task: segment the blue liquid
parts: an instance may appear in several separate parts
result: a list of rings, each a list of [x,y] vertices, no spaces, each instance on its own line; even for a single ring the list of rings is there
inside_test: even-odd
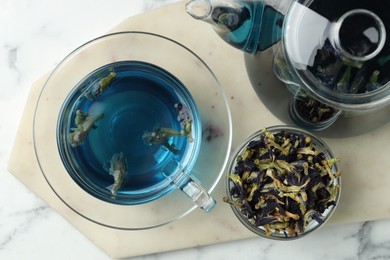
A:
[[[214,7],[212,16],[215,23],[216,22],[215,30],[224,40],[233,46],[246,52],[253,54],[259,51],[263,51],[279,41],[281,38],[282,33],[283,15],[270,6],[265,5],[264,1],[237,1],[236,3],[240,5],[240,8]],[[229,16],[229,19],[223,18]]]
[[[129,61],[110,64],[95,71],[86,77],[77,87],[75,92],[70,94],[67,101],[64,105],[62,114],[59,121],[59,147],[64,164],[72,177],[79,185],[92,195],[111,202],[111,194],[108,188],[114,181],[113,176],[109,175],[107,165],[113,155],[120,152],[124,153],[127,163],[127,173],[116,198],[130,204],[143,203],[154,199],[167,193],[175,188],[172,182],[181,172],[181,167],[191,167],[200,145],[200,125],[195,104],[190,94],[181,82],[171,74],[161,68],[144,62]],[[144,143],[142,137],[145,132],[151,131],[157,126],[169,128],[179,131],[183,129],[177,118],[178,113],[174,105],[180,102],[188,108],[193,118],[192,131],[194,142],[190,143],[185,136],[170,137],[167,142],[179,151],[176,155],[161,144],[148,145]],[[74,121],[77,109],[94,116],[104,112],[104,117],[95,123],[95,128],[90,130],[86,139],[82,144],[76,147],[70,147],[68,139],[65,145],[64,133],[68,134],[75,125]],[[108,87],[101,95],[94,99],[86,98],[83,93],[113,70],[117,75],[111,82]]]

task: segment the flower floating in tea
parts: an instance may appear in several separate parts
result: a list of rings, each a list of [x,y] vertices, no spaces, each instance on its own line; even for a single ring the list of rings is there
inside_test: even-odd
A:
[[[121,152],[122,153],[117,153],[113,155],[110,161],[106,166],[106,169],[109,173],[114,179],[114,183],[108,187],[107,188],[111,191],[112,195],[116,196],[118,192],[118,191],[122,185],[126,175],[127,171],[127,162],[125,157],[123,153]]]
[[[108,87],[111,83],[114,78],[116,77],[116,73],[112,71],[111,71],[108,76],[107,76],[103,78],[98,82],[91,86],[89,90],[84,94],[85,96],[86,97],[90,99],[95,99],[101,95]]]
[[[165,128],[158,126],[160,125],[155,125],[155,126],[152,131],[145,132],[142,137],[143,141],[146,145],[163,145],[170,151],[175,154],[178,154],[180,151],[174,148],[174,146],[169,143],[168,139],[174,136],[183,136],[183,132],[181,131],[177,131],[170,128]]]
[[[231,184],[230,193],[232,199],[224,197],[224,201],[233,205],[255,226],[264,228],[267,236],[283,233],[288,237],[293,237],[303,233],[310,222],[314,220],[321,224],[324,220],[322,215],[328,207],[336,205],[335,199],[339,189],[339,185],[334,183],[340,172],[332,172],[332,166],[339,159],[333,158],[326,158],[324,154],[317,149],[313,143],[311,137],[292,133],[283,130],[277,133],[272,133],[264,129],[257,139],[250,142],[242,153],[237,158],[235,169],[229,176]]]
[[[87,113],[80,111],[82,110],[77,110],[75,120],[76,128],[71,128],[72,132],[70,133],[68,137],[69,137],[70,144],[74,147],[82,144],[86,138],[88,134],[91,129],[96,127],[95,123],[104,117],[103,113],[96,115],[90,115]]]
[[[180,123],[182,127],[182,130],[178,131],[171,128],[162,127],[157,124],[152,131],[148,131],[144,133],[142,137],[143,141],[146,145],[163,145],[170,151],[175,154],[178,154],[180,151],[176,149],[168,142],[169,138],[173,137],[177,137],[186,136],[190,142],[193,142],[193,138],[191,135],[192,122],[192,118],[188,109],[185,105],[179,103],[174,105],[178,113],[177,119]]]

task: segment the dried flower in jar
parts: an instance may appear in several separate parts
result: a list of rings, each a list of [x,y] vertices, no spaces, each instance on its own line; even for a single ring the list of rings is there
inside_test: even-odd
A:
[[[314,99],[308,96],[302,96],[302,95],[297,99],[295,101],[296,111],[298,112],[301,117],[310,122],[315,123],[322,122],[331,118],[338,112],[338,110],[325,104]]]
[[[224,201],[233,205],[255,226],[264,228],[267,236],[271,236],[274,233],[279,234],[283,233],[287,237],[292,237],[303,233],[310,221],[314,220],[321,224],[324,220],[323,214],[325,210],[334,205],[340,185],[334,180],[341,174],[332,170],[332,166],[339,159],[335,158],[326,158],[325,154],[316,148],[311,137],[282,130],[274,134],[264,129],[257,139],[250,142],[242,153],[237,157],[234,172],[229,174],[230,186],[230,198],[225,197]]]

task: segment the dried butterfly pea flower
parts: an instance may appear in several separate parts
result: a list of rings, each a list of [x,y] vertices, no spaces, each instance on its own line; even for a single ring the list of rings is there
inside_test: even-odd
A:
[[[188,109],[183,103],[178,103],[173,105],[174,106],[178,114],[177,120],[179,121],[182,128],[181,130],[176,130],[171,128],[165,127],[161,127],[158,123],[154,126],[152,131],[145,131],[143,135],[142,134],[142,139],[145,144],[149,146],[154,145],[162,145],[166,147],[169,151],[176,155],[180,153],[180,150],[175,149],[173,145],[168,141],[173,137],[178,137],[187,136],[187,140],[192,143],[194,140],[191,134],[192,128],[192,118]]]
[[[75,147],[80,145],[83,144],[87,137],[90,130],[94,128],[96,128],[96,122],[100,120],[104,117],[103,113],[96,115],[91,115],[85,112],[80,111],[82,110],[77,110],[75,120],[74,120],[76,127],[72,128],[71,127],[71,131],[68,135],[68,140],[72,147]]]
[[[380,88],[382,86],[379,82],[378,84],[378,79],[380,72],[377,70],[375,70],[370,77],[368,82],[365,87],[365,92],[370,92]]]
[[[338,111],[338,110],[323,103],[305,95],[304,95],[299,96],[295,101],[295,105],[297,113],[308,122],[317,123],[325,121],[333,117]]]
[[[111,83],[116,76],[117,76],[115,72],[113,71],[111,71],[108,76],[104,77],[90,87],[85,93],[85,97],[91,99],[95,99],[99,97],[111,84]]]
[[[258,139],[249,143],[241,155],[237,157],[234,171],[228,175],[231,185],[230,191],[231,199],[224,197],[224,201],[236,207],[254,226],[263,227],[267,236],[282,233],[286,236],[292,237],[303,233],[310,221],[317,221],[320,225],[324,220],[322,215],[329,206],[334,206],[340,186],[333,181],[341,174],[331,169],[338,158],[328,158],[316,148],[311,138],[302,134],[291,133],[287,131],[282,131],[275,133],[263,129]]]

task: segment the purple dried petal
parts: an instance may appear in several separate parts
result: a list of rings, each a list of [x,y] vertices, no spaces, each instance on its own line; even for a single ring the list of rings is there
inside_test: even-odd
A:
[[[267,217],[261,216],[263,217],[259,217],[255,219],[255,225],[258,226],[262,226],[273,223],[278,222],[278,219],[276,217],[266,216]]]
[[[312,219],[316,220],[319,224],[323,224],[324,222],[324,221],[321,217],[321,216],[318,212],[314,211],[311,216],[312,218]]]
[[[262,207],[262,214],[267,215],[274,211],[279,205],[276,201],[272,200],[268,200],[266,201],[266,205],[263,209]]]
[[[264,142],[261,138],[260,140],[251,141],[248,145],[248,148],[259,148],[264,147]]]

